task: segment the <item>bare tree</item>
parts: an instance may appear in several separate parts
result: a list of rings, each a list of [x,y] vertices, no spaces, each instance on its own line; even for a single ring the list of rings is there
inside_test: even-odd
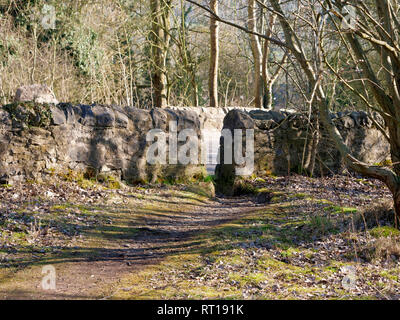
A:
[[[317,103],[322,124],[327,129],[337,148],[340,152],[348,166],[354,170],[367,176],[376,178],[384,182],[393,194],[394,204],[397,225],[400,217],[400,95],[398,90],[400,83],[400,44],[399,39],[400,23],[398,19],[399,5],[398,0],[376,0],[373,5],[365,5],[360,1],[356,7],[360,16],[357,26],[351,26],[347,21],[348,17],[343,15],[344,1],[328,1],[320,2],[335,25],[345,45],[350,47],[354,56],[354,61],[362,72],[365,81],[380,109],[376,109],[364,96],[358,92],[359,96],[365,101],[367,107],[371,107],[380,112],[384,119],[387,126],[393,164],[393,168],[379,167],[360,162],[351,153],[348,147],[344,142],[340,133],[334,125],[329,114],[329,103],[321,83],[322,70],[315,70],[305,54],[302,44],[284,13],[278,0],[269,0],[276,13],[284,31],[286,42],[292,53],[298,61],[313,87],[313,94]],[[371,59],[374,55],[380,57],[382,65],[377,68],[373,68]],[[318,39],[320,48],[319,58],[324,59],[325,63],[329,63],[324,57],[323,43],[322,38]],[[351,89],[355,89],[337,73],[337,76]],[[344,32],[342,26],[348,24],[348,28]],[[383,70],[385,77],[379,76]],[[339,21],[335,21],[335,17],[339,17]],[[366,21],[370,27],[365,26]]]
[[[391,148],[392,168],[380,168],[363,164],[348,156],[354,168],[359,172],[383,181],[388,186],[394,197],[394,206],[397,218],[396,225],[400,220],[400,128],[399,124],[400,118],[400,25],[399,16],[400,2],[396,0],[378,0],[372,1],[367,4],[361,1],[354,2],[352,5],[355,15],[340,14],[345,11],[345,1],[333,1],[327,0],[325,4],[331,18],[339,17],[339,22],[335,22],[335,27],[346,47],[350,48],[357,69],[361,72],[363,79],[359,79],[371,93],[378,107],[376,108],[370,103],[367,94],[357,91],[348,80],[344,79],[338,72],[335,73],[341,81],[363,99],[367,107],[372,108],[379,112],[385,121],[388,133],[387,137]],[[326,59],[325,61],[329,68],[333,70]],[[379,63],[374,62],[375,58]]]
[[[151,14],[151,23],[152,27],[151,36],[151,49],[153,66],[152,77],[152,83],[154,87],[155,101],[155,107],[165,108],[168,104],[168,94],[167,71],[167,57],[170,39],[169,29],[170,25],[170,13],[172,0],[150,0]]]
[[[284,54],[281,61],[277,63],[275,70],[273,70],[269,60],[271,49],[271,42],[268,40],[264,40],[262,62],[262,76],[264,88],[264,96],[263,107],[266,109],[271,110],[273,106],[273,87],[281,73],[284,69],[281,67],[285,64],[287,57],[287,53]],[[272,37],[275,28],[276,16],[272,15],[269,18],[269,22],[267,27],[266,34],[267,37]]]
[[[209,81],[209,87],[210,107],[218,107],[218,80],[219,58],[219,23],[215,16],[211,15],[210,20],[210,58]],[[210,10],[218,16],[218,0],[210,0]]]
[[[260,25],[261,30],[258,30],[256,20],[257,22],[256,9],[256,0],[248,0],[248,29],[253,32],[250,36],[251,51],[252,51],[254,62],[254,105],[257,109],[263,107],[267,109],[272,109],[273,99],[273,86],[278,78],[283,69],[281,67],[285,62],[287,57],[286,53],[281,60],[276,63],[277,66],[274,71],[269,60],[271,52],[271,41],[264,39],[264,44],[261,43],[262,38],[255,34],[261,32],[264,27],[264,15],[262,9],[260,15],[261,21]],[[276,15],[269,15],[267,27],[265,33],[266,37],[272,37],[274,31],[276,19]],[[261,101],[261,96],[264,95],[263,104]],[[263,1],[261,4],[265,6]]]
[[[253,34],[257,32],[257,27],[255,9],[256,0],[248,0],[248,26],[249,30],[253,31],[254,33],[250,34],[250,38],[251,50],[253,55],[254,63],[254,106],[257,108],[261,108],[261,96],[262,88],[261,67],[262,51],[260,41],[258,36]]]

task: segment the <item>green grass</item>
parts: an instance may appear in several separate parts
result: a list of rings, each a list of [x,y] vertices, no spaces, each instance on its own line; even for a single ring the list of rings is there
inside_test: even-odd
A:
[[[386,226],[382,226],[384,227],[377,227],[370,230],[369,231],[370,235],[376,238],[385,237],[392,237],[399,236],[400,234],[400,230],[397,229],[392,227]]]
[[[335,205],[331,205],[331,206],[324,208],[324,210],[329,212],[333,214],[337,214],[342,213],[346,214],[357,213],[357,208],[349,207],[343,207]]]

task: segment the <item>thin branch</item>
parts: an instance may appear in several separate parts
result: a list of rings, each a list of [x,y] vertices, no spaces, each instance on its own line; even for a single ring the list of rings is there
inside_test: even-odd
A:
[[[222,23],[229,25],[245,32],[249,34],[252,34],[269,41],[277,45],[288,48],[288,47],[285,42],[283,42],[275,38],[269,37],[263,34],[249,30],[249,29],[240,25],[226,20],[222,18],[213,11],[207,7],[196,2],[197,1],[189,0],[185,0],[185,1],[197,6],[202,9],[206,11],[213,16],[214,19]]]

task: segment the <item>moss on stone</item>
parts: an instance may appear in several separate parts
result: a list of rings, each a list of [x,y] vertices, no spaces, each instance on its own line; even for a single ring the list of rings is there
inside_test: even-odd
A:
[[[12,120],[22,123],[29,127],[48,127],[51,123],[52,115],[49,104],[42,104],[30,102],[17,102],[3,106],[3,109],[8,112]]]
[[[187,186],[186,190],[195,194],[206,197],[210,198],[214,198],[215,196],[215,188],[213,182],[209,181],[210,182],[201,182]]]
[[[234,185],[234,194],[235,196],[246,195],[256,195],[259,193],[257,188],[252,184],[249,182],[245,180],[237,180]]]
[[[119,180],[115,177],[112,175],[105,175],[104,178],[98,178],[98,182],[99,181],[104,183],[108,189],[121,189],[121,184]]]

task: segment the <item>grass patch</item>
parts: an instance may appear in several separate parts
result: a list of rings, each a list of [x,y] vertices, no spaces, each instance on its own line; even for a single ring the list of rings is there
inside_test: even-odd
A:
[[[323,209],[326,211],[328,211],[332,214],[340,214],[338,213],[348,214],[357,213],[357,208],[348,207],[344,207],[333,205],[330,206]]]
[[[392,227],[386,226],[382,226],[384,227],[376,227],[370,230],[369,231],[370,235],[376,238],[387,237],[393,237],[400,236],[400,230],[397,229]]]
[[[334,224],[331,219],[327,218],[329,217],[315,215],[317,216],[312,216],[309,221],[308,227],[314,234],[319,235],[324,235],[335,230],[335,228]]]

